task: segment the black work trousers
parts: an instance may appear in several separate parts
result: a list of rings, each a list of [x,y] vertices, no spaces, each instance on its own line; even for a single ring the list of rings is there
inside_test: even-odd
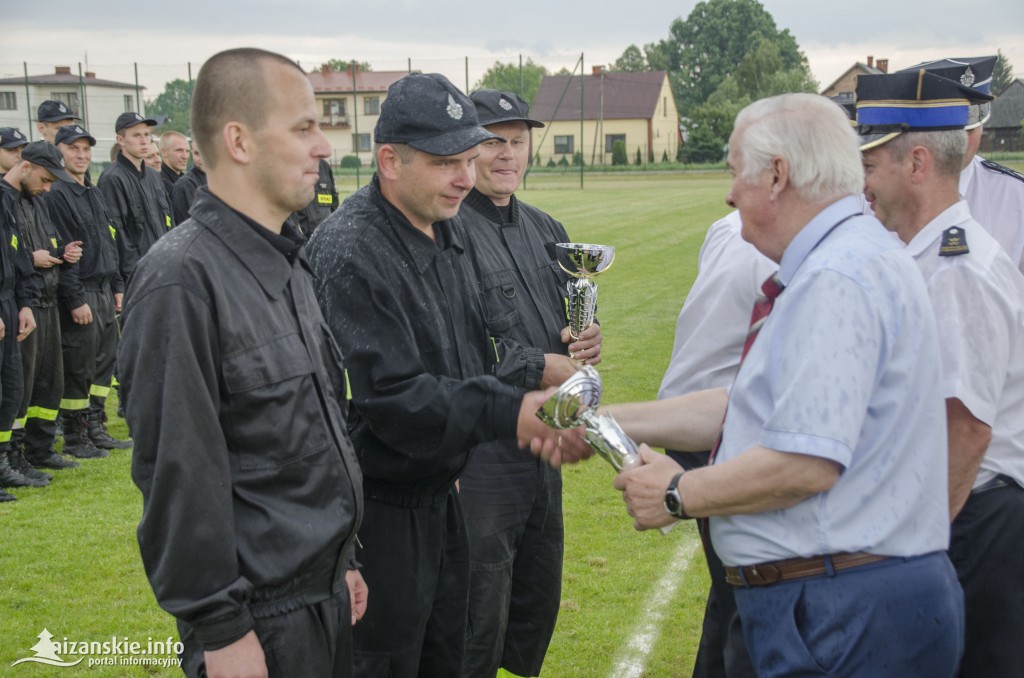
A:
[[[0,342],[0,451],[5,451],[9,448],[13,425],[22,401],[23,387],[23,368],[19,341],[17,343],[18,325],[18,307],[12,291],[0,292],[0,317],[6,328],[4,337]]]
[[[55,442],[56,420],[64,388],[60,322],[57,306],[33,307],[36,328],[21,344],[24,389],[18,418],[23,424],[24,433],[19,436],[26,452],[31,457],[49,452]]]
[[[461,505],[455,492],[425,502],[413,497],[403,505],[395,504],[403,498],[389,498],[388,502],[375,499],[372,487],[366,490],[364,519],[360,531],[361,549],[358,556],[371,598],[365,616],[354,628],[354,666],[356,675],[362,678],[451,678],[460,675],[464,651],[468,611],[469,571],[469,551]]]
[[[68,310],[61,309],[62,346],[64,370],[64,395],[60,405],[65,411],[81,411],[89,408],[91,396],[103,402],[110,385],[115,363],[118,337],[112,294],[109,285],[86,285],[85,300],[93,314],[93,321],[86,325],[75,324]]]
[[[351,606],[347,587],[342,585],[342,590],[325,600],[280,614],[264,617],[254,616],[255,632],[262,646],[270,678],[290,678],[301,676],[332,678],[349,678],[353,677],[352,660]],[[179,619],[178,624],[179,635],[184,648],[182,654],[182,671],[190,678],[203,678],[207,675],[202,646],[197,641],[191,626]]]
[[[471,557],[470,626],[462,675],[466,678],[492,677],[500,667],[518,676],[539,676],[556,621],[560,603],[564,540],[561,474],[525,450],[520,450],[514,441],[497,441],[477,447],[460,478],[460,497],[466,518]]]
[[[1011,480],[1006,486],[972,494],[952,524],[951,543],[948,553],[964,592],[966,638],[960,673],[961,678],[1008,678],[1021,675],[1024,663],[1024,545],[1024,490]]]

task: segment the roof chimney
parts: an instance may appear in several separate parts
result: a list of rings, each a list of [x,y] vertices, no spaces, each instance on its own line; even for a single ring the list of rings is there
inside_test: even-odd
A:
[[[888,59],[879,58],[877,61],[877,68],[883,73],[888,73]]]
[[[96,77],[96,72],[86,71],[84,75],[86,79],[95,79]]]
[[[874,59],[873,55],[868,55],[867,58],[867,65],[869,68],[874,67]]]
[[[55,71],[57,75],[71,75],[71,70],[69,66],[57,66]]]
[[[603,66],[599,65],[596,65],[592,66],[592,74],[596,76],[601,75],[603,70]]]

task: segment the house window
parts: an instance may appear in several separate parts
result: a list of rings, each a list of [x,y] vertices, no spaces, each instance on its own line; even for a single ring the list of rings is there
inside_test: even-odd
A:
[[[353,149],[358,152],[369,152],[371,149],[371,134],[359,134],[357,135],[353,134]]]
[[[378,115],[380,112],[380,96],[364,97],[364,114],[369,115]]]
[[[323,115],[326,117],[338,118],[336,117],[345,117],[346,113],[346,100],[338,98],[340,99],[323,99]]]
[[[622,141],[625,145],[626,138],[626,134],[605,134],[605,152],[610,154],[613,150],[614,144],[617,141]]]
[[[131,95],[123,95],[124,112],[132,112],[134,109],[134,104],[135,98]]]
[[[76,113],[80,112],[79,97],[77,92],[73,91],[67,91],[63,92],[51,92],[50,99],[62,102],[69,105]]]
[[[554,154],[570,154],[574,152],[574,135],[554,135]]]
[[[0,110],[17,110],[17,98],[15,92],[0,92]]]

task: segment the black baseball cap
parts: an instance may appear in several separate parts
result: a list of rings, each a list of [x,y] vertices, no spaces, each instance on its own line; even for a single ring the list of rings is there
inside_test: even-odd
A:
[[[0,127],[0,148],[9,149],[19,148],[28,144],[29,142],[26,136],[16,128],[12,127]]]
[[[119,133],[124,129],[136,126],[143,123],[151,127],[157,125],[157,121],[151,118],[145,118],[137,112],[125,112],[118,117],[115,123],[115,133]]]
[[[387,97],[381,106],[380,115],[374,130],[374,142],[379,143],[402,143],[424,152],[440,156],[457,155],[487,140],[500,137],[484,129],[480,124],[474,103],[442,75],[412,73],[390,85]]]
[[[88,139],[90,146],[95,146],[97,142],[95,138],[91,136],[87,130],[79,125],[67,125],[59,128],[55,138],[55,144],[70,144],[79,139],[83,138]]]
[[[56,146],[44,140],[29,143],[22,151],[22,160],[41,166],[60,180],[73,183],[74,179],[66,172],[64,159],[62,154]]]
[[[528,117],[529,105],[515,93],[488,89],[479,89],[470,94],[470,98],[476,108],[480,124],[485,127],[491,125],[509,122],[524,122],[531,128],[545,127],[544,123]]]
[[[61,101],[46,100],[39,105],[37,111],[37,120],[40,122],[57,122],[63,120],[80,120],[71,106]]]

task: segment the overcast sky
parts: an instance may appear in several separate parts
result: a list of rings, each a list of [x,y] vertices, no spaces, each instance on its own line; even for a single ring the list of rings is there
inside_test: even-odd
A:
[[[520,52],[553,70],[565,66],[571,69],[583,51],[588,74],[593,64],[610,64],[630,43],[641,45],[666,38],[671,20],[689,15],[697,0],[647,0],[640,2],[601,0],[548,1],[524,0],[509,4],[436,0],[289,1],[253,0],[234,4],[238,11],[223,10],[212,0],[180,0],[151,4],[92,1],[50,0],[40,5],[23,1],[9,4],[4,13],[0,77],[22,75],[22,62],[28,62],[30,74],[51,72],[52,66],[85,63],[102,78],[132,81],[134,61],[139,64],[140,81],[154,97],[169,79],[187,76],[186,62],[193,62],[193,75],[203,59],[224,48],[249,45],[275,50],[296,59],[308,69],[331,57],[369,61],[376,70],[404,70],[411,60],[413,69],[443,72],[459,86],[466,86],[465,56],[469,58],[468,84],[472,85],[495,60],[516,61]],[[844,3],[816,0],[766,0],[762,2],[780,28],[789,28],[808,57],[813,74],[824,88],[855,62],[870,56],[889,59],[893,71],[932,58],[994,54],[999,48],[1008,56],[1018,77],[1024,77],[1024,3],[1020,0],[974,0],[970,2],[878,0]]]

